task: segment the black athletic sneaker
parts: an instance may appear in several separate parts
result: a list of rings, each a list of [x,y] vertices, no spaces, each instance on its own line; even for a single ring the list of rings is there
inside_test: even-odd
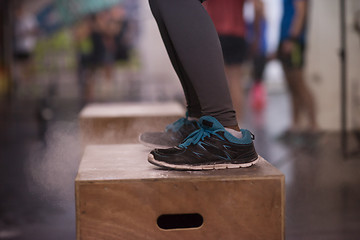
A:
[[[242,134],[242,138],[236,138],[225,129],[215,118],[209,116],[205,116],[199,119],[200,128],[189,135],[180,146],[167,149],[156,149],[150,152],[148,159],[149,162],[155,165],[171,169],[186,170],[205,170],[218,169],[235,168],[250,167],[258,161],[259,157],[255,150],[253,143],[254,135],[246,129],[241,129]]]
[[[148,132],[142,133],[139,137],[139,142],[146,146],[153,148],[168,148],[176,146],[182,143],[187,136],[191,133],[199,128],[198,122],[193,120],[189,121],[187,116],[184,118],[180,118],[175,122],[167,126],[164,132]]]

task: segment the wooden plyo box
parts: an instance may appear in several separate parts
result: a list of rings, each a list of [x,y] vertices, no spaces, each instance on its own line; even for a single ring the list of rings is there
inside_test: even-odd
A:
[[[138,138],[141,133],[147,131],[163,131],[167,125],[173,122],[179,118],[185,116],[185,109],[181,104],[174,102],[167,103],[100,103],[87,105],[80,113],[79,120],[82,138],[84,145],[93,144],[107,144],[130,143],[137,143]]]
[[[128,240],[137,239],[174,240],[181,239],[208,240],[212,239],[277,240],[284,240],[284,175],[262,158],[258,164],[249,168],[225,170],[197,171],[177,171],[165,170],[152,165],[147,162],[148,149],[138,144],[87,146],[75,181],[76,195],[77,240],[113,240],[124,239]],[[195,213],[202,218],[202,223],[194,227],[166,229],[158,222],[161,217]]]

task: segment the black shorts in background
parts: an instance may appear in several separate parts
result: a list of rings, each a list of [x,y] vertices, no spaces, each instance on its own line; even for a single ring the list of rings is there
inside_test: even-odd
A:
[[[14,56],[15,60],[16,60],[20,62],[29,60],[31,57],[31,53],[29,52],[21,51],[17,51],[19,52],[15,52]]]
[[[219,35],[219,37],[224,57],[225,64],[227,65],[240,64],[244,62],[246,60],[248,52],[247,49],[247,43],[245,39],[246,38],[236,36],[224,35]]]
[[[304,59],[305,55],[305,43],[300,41],[293,41],[294,45],[294,48],[292,52],[288,54],[283,53],[282,49],[283,47],[284,41],[281,41],[278,48],[278,56],[283,65],[289,68],[303,68],[305,61]]]

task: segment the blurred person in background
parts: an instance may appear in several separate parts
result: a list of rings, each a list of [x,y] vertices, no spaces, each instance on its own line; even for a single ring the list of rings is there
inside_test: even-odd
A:
[[[208,12],[213,21],[219,37],[223,53],[225,65],[225,72],[229,84],[232,100],[237,114],[237,118],[241,121],[242,117],[244,97],[244,93],[242,77],[242,65],[249,56],[249,54],[257,56],[260,49],[260,42],[261,36],[260,21],[263,15],[262,10],[262,2],[259,0],[249,0],[253,3],[255,16],[253,26],[252,42],[248,44],[246,37],[246,26],[243,14],[244,10],[244,4],[247,0],[212,0],[206,2],[205,5]]]
[[[94,64],[105,74],[105,81],[102,85],[105,91],[107,87],[111,87],[111,83],[114,79],[114,70],[116,61],[128,59],[129,55],[130,42],[127,34],[128,30],[128,22],[126,18],[126,12],[124,6],[118,5],[105,11],[100,12],[95,15],[95,21],[91,38],[94,49],[93,54]]]
[[[278,51],[278,56],[282,64],[286,79],[287,84],[290,94],[292,110],[292,124],[288,130],[284,133],[282,137],[286,137],[303,132],[308,133],[316,133],[318,129],[316,118],[316,113],[314,97],[309,88],[304,77],[304,56],[306,45],[306,31],[308,0],[283,0],[283,15],[281,23],[280,36],[280,41]],[[306,129],[302,129],[300,125],[300,121],[303,114],[306,117],[307,123]]]
[[[110,12],[112,22],[114,29],[115,34],[114,38],[116,47],[115,58],[116,61],[125,61],[129,59],[129,52],[133,44],[134,38],[134,27],[127,13],[127,9],[122,6],[116,6],[111,9]]]
[[[265,108],[266,102],[266,90],[263,81],[263,76],[266,64],[268,60],[267,51],[267,41],[266,37],[267,27],[267,22],[265,17],[264,8],[264,4],[262,0],[254,2],[255,14],[252,21],[247,21],[247,32],[246,36],[248,42],[252,48],[250,50],[250,58],[252,63],[252,67],[251,76],[253,83],[251,87],[249,95],[252,108],[254,111],[259,113]]]
[[[92,29],[92,19],[89,17],[78,22],[74,28],[74,33],[73,31],[76,52],[77,62],[77,66],[78,82],[80,91],[80,95],[83,105],[89,101],[93,98],[93,63],[92,59],[93,49],[93,45],[90,37]]]
[[[95,65],[103,71],[106,81],[101,85],[104,85],[112,81],[113,75],[113,70],[115,62],[116,49],[117,47],[115,39],[116,36],[120,30],[120,26],[113,20],[109,10],[108,10],[97,13],[95,16],[94,25],[92,31],[91,38],[93,46],[93,58]]]
[[[129,24],[126,18],[126,12],[122,5],[118,5],[108,9],[97,13],[90,17],[86,18],[79,22],[75,28],[74,35],[78,58],[78,75],[81,92],[84,102],[85,103],[94,99],[94,75],[97,70],[103,73],[105,80],[101,85],[103,91],[111,91],[114,78],[116,61],[126,61],[129,57],[129,52],[133,41],[132,36],[129,30]]]
[[[33,75],[33,62],[32,58],[35,47],[37,42],[38,24],[36,18],[32,14],[25,12],[22,5],[19,5],[15,11],[14,47],[14,57],[16,66],[15,73],[15,81],[20,82],[32,79]]]

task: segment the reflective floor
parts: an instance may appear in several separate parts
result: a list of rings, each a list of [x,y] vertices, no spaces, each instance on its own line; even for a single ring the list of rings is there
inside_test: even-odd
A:
[[[47,122],[47,130],[45,136],[45,144],[41,139],[45,122],[37,118],[38,101],[28,97],[24,99],[14,98],[10,104],[2,100],[0,107],[0,239],[70,240],[75,238],[74,180],[81,155],[81,151],[78,136],[77,114],[81,108],[81,101],[75,97],[55,97],[52,102],[51,121]],[[269,92],[267,108],[260,114],[255,114],[247,107],[242,126],[251,129],[256,135],[256,148],[261,155],[284,173],[286,178],[286,239],[293,240],[311,239],[338,240],[359,240],[360,232],[360,156],[355,152],[360,148],[355,139],[350,139],[349,148],[352,153],[346,160],[341,155],[340,133],[326,131],[317,137],[299,136],[285,141],[278,138],[290,123],[288,97],[284,91]],[[182,100],[181,95],[164,96],[160,91],[152,96],[143,94],[143,86],[136,79],[125,86],[120,84],[119,90],[122,100]]]

